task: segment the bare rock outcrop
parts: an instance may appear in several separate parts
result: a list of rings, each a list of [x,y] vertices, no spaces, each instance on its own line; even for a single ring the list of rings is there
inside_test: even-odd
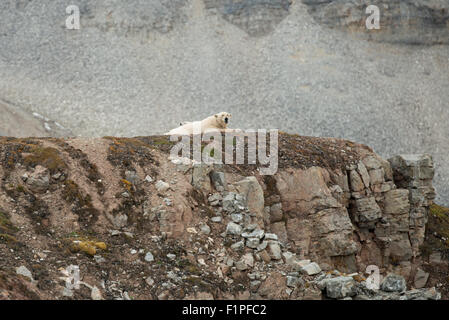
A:
[[[316,21],[325,26],[355,33],[362,37],[377,41],[418,45],[429,44],[449,44],[449,35],[448,31],[449,27],[449,5],[447,1],[441,0],[433,0],[429,1],[419,0],[404,0],[400,1],[378,0],[370,1],[369,3],[359,0],[353,1],[345,0],[341,1],[331,0],[302,0],[309,7],[309,11]],[[366,12],[368,5],[373,5],[377,7],[379,11],[379,18],[380,25],[378,30],[368,30],[365,23],[372,11]]]
[[[386,161],[365,146],[338,139],[304,137],[281,133],[279,137],[279,171],[273,175],[261,175],[257,165],[200,165],[168,158],[173,143],[166,137],[80,139],[0,138],[0,252],[3,258],[0,262],[0,273],[14,273],[17,267],[28,270],[33,280],[28,292],[9,292],[0,285],[2,297],[28,296],[32,297],[116,299],[187,299],[206,296],[216,299],[320,299],[323,295],[336,299],[440,299],[438,290],[425,288],[429,274],[422,270],[415,274],[413,270],[420,266],[420,247],[424,241],[427,216],[435,194],[432,186],[433,166],[430,155],[398,156]],[[393,285],[371,288],[365,271],[374,265],[382,276],[392,273],[401,284],[401,291],[388,291]],[[82,290],[68,289],[61,280],[61,271],[67,277],[74,264],[84,276]],[[416,283],[415,291],[407,291],[407,283]]]

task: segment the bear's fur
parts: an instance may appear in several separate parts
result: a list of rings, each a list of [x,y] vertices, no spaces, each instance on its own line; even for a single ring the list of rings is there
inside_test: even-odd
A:
[[[222,132],[227,130],[227,126],[231,118],[231,114],[226,112],[221,112],[205,119],[200,121],[191,122],[187,122],[180,126],[176,128],[169,131],[166,135],[190,135],[194,133],[194,127],[199,126],[201,134],[205,132],[212,131],[220,131]]]

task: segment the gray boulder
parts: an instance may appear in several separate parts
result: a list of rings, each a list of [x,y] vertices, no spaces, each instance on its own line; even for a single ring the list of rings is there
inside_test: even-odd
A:
[[[402,276],[394,274],[388,274],[382,282],[380,288],[382,290],[388,292],[401,292],[405,290],[406,290],[406,280]]]
[[[326,295],[331,298],[339,299],[356,295],[356,281],[351,277],[342,276],[330,279],[325,281],[326,287]]]
[[[226,229],[226,233],[232,235],[240,235],[242,232],[242,227],[239,225],[233,222],[229,222]]]

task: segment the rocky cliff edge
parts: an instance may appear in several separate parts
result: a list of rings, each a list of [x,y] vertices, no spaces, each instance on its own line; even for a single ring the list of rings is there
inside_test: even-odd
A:
[[[279,167],[276,175],[261,175],[256,165],[212,165],[183,163],[168,160],[173,143],[165,136],[126,138],[0,138],[0,299],[312,299],[439,299],[447,295],[447,240],[443,226],[449,221],[447,211],[440,206],[437,215],[432,215],[434,192],[432,185],[434,170],[431,155],[398,155],[386,161],[366,146],[340,139],[308,137],[279,133]],[[426,233],[429,218],[444,221],[431,225],[439,232]]]

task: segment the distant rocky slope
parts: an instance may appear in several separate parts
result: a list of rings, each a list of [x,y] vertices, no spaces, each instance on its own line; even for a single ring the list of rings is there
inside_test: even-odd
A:
[[[49,136],[56,137],[71,136],[71,132],[58,123],[47,118],[37,113],[30,114],[16,105],[12,105],[0,100],[0,136],[28,137],[32,136],[37,137],[45,137]]]
[[[128,138],[74,138],[68,139],[0,138],[0,299],[329,299],[439,299],[448,297],[447,266],[447,241],[448,211],[432,204],[435,195],[432,183],[434,172],[432,158],[428,155],[397,156],[386,161],[366,146],[339,139],[306,137],[281,133],[279,137],[279,170],[274,176],[261,176],[255,165],[219,165],[191,164],[167,159],[173,143],[163,136]],[[66,287],[72,268],[79,268],[80,288]],[[367,271],[378,270],[380,289],[370,286],[372,276]],[[425,233],[428,220],[432,233]]]
[[[325,26],[355,33],[364,38],[378,41],[416,45],[449,44],[449,2],[445,0],[404,0],[400,1],[380,0],[374,0],[369,2],[358,0],[303,0],[303,3],[307,4],[310,12],[317,22]],[[367,33],[365,23],[369,14],[365,13],[368,5],[374,5],[379,8],[380,20],[380,29],[375,32]]]
[[[0,101],[10,102],[15,111],[25,114],[23,123],[20,117],[0,117],[0,135],[25,136],[59,136],[54,122],[60,124],[74,135],[84,137],[153,135],[165,132],[184,121],[199,120],[221,111],[233,113],[231,127],[236,128],[275,128],[288,132],[311,136],[339,137],[370,145],[381,157],[388,158],[397,153],[430,153],[435,161],[435,186],[439,203],[449,206],[449,126],[449,97],[448,2],[444,0],[374,0],[368,2],[380,9],[380,30],[367,30],[365,26],[367,2],[359,0],[126,0],[76,0],[80,10],[80,30],[69,30],[65,27],[67,2],[53,0],[2,0],[0,4],[0,76]],[[45,119],[49,119],[51,131],[45,129]],[[28,117],[33,119],[32,125],[26,125]],[[33,113],[40,115],[43,119],[34,119]],[[38,133],[33,129],[38,124]]]

